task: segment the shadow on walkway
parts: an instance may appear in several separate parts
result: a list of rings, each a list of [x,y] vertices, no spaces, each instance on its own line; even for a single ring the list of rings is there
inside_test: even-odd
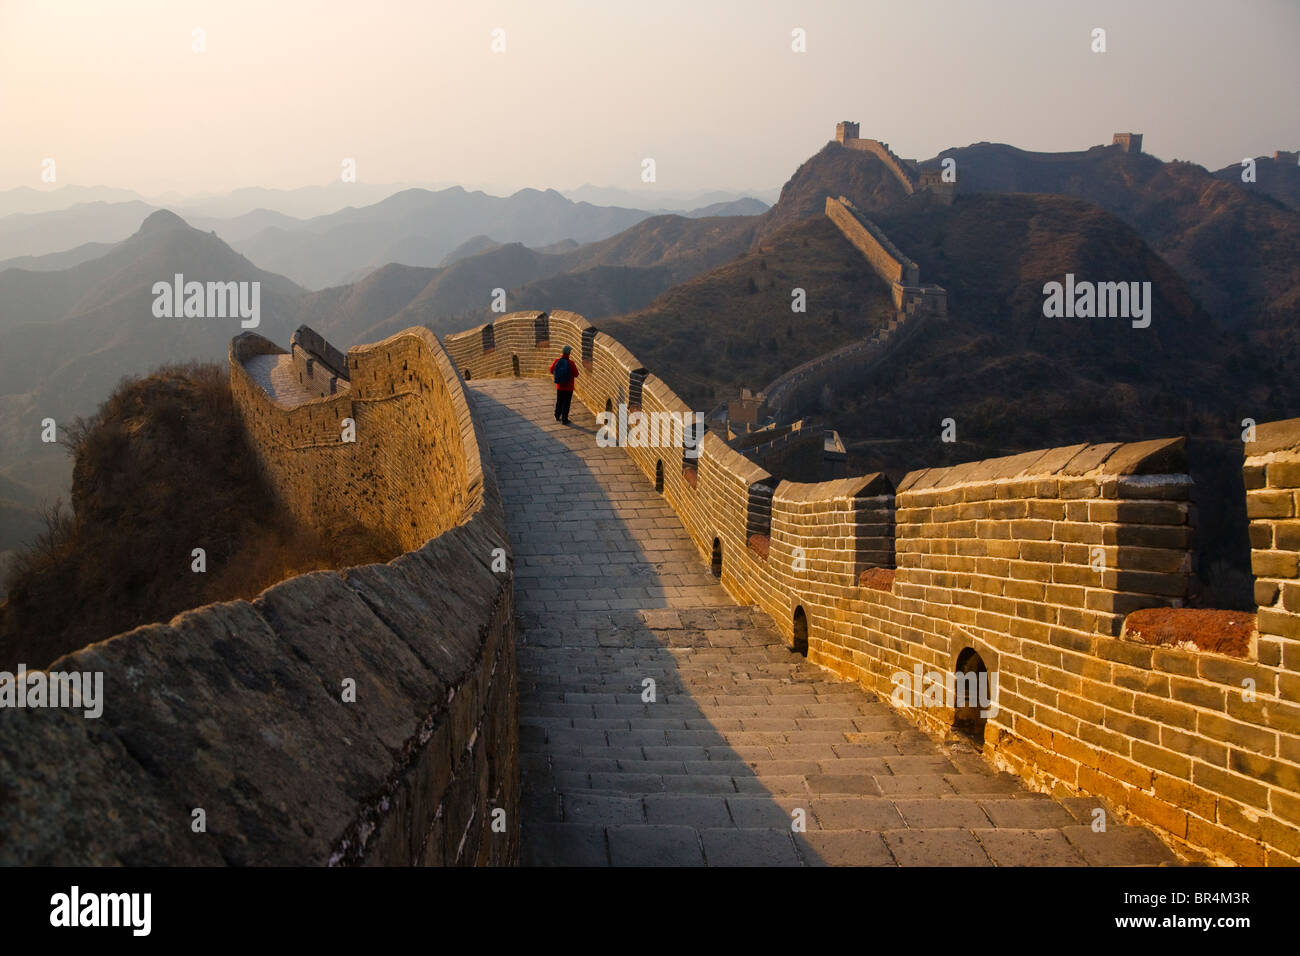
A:
[[[1100,836],[1087,827],[1097,800],[1058,801],[1026,791],[1012,776],[994,773],[976,753],[947,752],[872,695],[829,675],[790,652],[761,610],[736,606],[708,572],[676,515],[621,449],[597,447],[593,415],[576,401],[569,429],[552,420],[553,389],[543,380],[490,379],[467,383],[490,444],[515,557],[523,795],[523,862],[527,865],[1067,865],[1166,862],[1171,855],[1149,831],[1115,825]]]

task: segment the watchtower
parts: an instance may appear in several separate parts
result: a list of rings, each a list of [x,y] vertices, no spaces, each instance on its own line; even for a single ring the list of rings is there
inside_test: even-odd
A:
[[[1111,144],[1120,146],[1128,153],[1142,153],[1142,146],[1143,134],[1130,132],[1128,133],[1115,133]]]

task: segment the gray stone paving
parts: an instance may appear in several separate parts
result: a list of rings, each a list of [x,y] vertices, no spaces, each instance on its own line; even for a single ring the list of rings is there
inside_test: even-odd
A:
[[[264,354],[250,357],[242,364],[250,376],[278,406],[292,408],[319,397],[300,383],[297,370],[290,354]],[[341,391],[348,388],[348,382],[341,381],[337,384]]]
[[[1150,832],[1109,821],[1103,834],[1091,830],[1094,799],[1057,800],[1028,791],[1011,775],[996,773],[971,749],[941,747],[859,686],[837,679],[788,651],[762,611],[736,605],[711,576],[672,510],[619,448],[597,448],[593,416],[576,401],[568,429],[553,420],[553,387],[543,380],[503,379],[467,382],[485,428],[502,491],[516,562],[516,596],[520,621],[519,675],[523,782],[522,861],[525,865],[860,865],[1136,865],[1174,862],[1171,852]],[[654,681],[654,702],[643,701],[647,679]]]

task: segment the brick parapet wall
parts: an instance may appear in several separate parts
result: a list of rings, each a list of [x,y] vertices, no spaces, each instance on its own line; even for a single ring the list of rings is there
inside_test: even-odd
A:
[[[466,424],[446,412],[456,407],[446,381],[456,373],[431,332],[416,327],[377,343],[352,349],[346,357],[350,379],[349,389],[286,409],[272,401],[242,367],[249,354],[265,354],[269,344],[255,333],[244,333],[232,343],[230,361],[232,395],[263,469],[283,506],[304,524],[326,527],[336,523],[356,521],[369,528],[395,536],[405,550],[412,550],[460,521],[469,503],[467,490],[482,478],[475,456],[466,457],[461,450]],[[343,441],[346,419],[354,423],[355,442]]]
[[[356,472],[350,505],[369,521],[392,521],[411,501],[435,503],[409,512],[417,545],[389,563],[302,575],[273,586],[254,600],[210,605],[100,642],[52,663],[49,670],[102,672],[105,710],[99,720],[61,709],[0,709],[0,776],[8,787],[0,808],[0,865],[392,865],[513,864],[518,860],[519,807],[518,728],[512,570],[494,571],[494,553],[509,556],[502,501],[461,381],[432,334],[420,328],[348,354],[358,373],[358,447],[370,459],[369,472]],[[242,373],[242,360],[285,351],[260,337],[239,336],[231,346],[231,384],[238,405],[281,495],[349,495],[328,485],[353,474],[337,464],[351,459],[295,442],[301,423],[279,409]],[[387,508],[375,508],[372,496],[438,476],[456,488],[402,490]],[[205,832],[192,830],[195,809],[205,812]],[[344,700],[345,681],[355,682],[355,702]],[[502,833],[492,828],[495,811],[504,811]],[[432,468],[415,455],[442,460]]]
[[[1194,519],[1182,440],[1077,445],[909,473],[890,497],[877,476],[805,485],[782,481],[772,489],[770,538],[762,554],[747,541],[749,489],[772,476],[708,433],[692,476],[680,466],[681,448],[628,448],[628,454],[650,480],[663,462],[664,492],[706,562],[720,542],[723,586],[740,601],[757,603],[792,640],[796,608],[807,617],[809,659],[891,700],[901,674],[953,671],[969,649],[997,676],[996,709],[983,726],[983,750],[988,758],[1044,791],[1102,797],[1121,815],[1150,825],[1175,847],[1242,864],[1293,864],[1300,860],[1300,659],[1300,608],[1296,608],[1296,530],[1300,421],[1261,426],[1245,462],[1261,606],[1260,634],[1246,660],[1188,648],[1145,645],[1124,637],[1124,617],[1134,609],[1182,605],[1188,592]],[[595,412],[617,404],[639,362],[605,335],[597,335],[593,367],[578,383],[577,396]],[[893,703],[932,734],[950,733],[956,714],[951,706],[916,706],[903,698]],[[448,353],[476,378],[491,363],[475,350],[479,329],[447,337]],[[643,391],[645,410],[684,410],[681,400],[652,374]],[[888,590],[858,586],[858,573],[876,563],[897,566]],[[585,320],[551,314],[552,340],[580,342]],[[526,313],[497,320],[500,329],[532,322]]]
[[[1258,606],[1259,660],[1280,667],[1293,674],[1300,673],[1300,577],[1297,572],[1300,561],[1300,419],[1257,426],[1255,441],[1247,443],[1244,471],[1256,598]],[[1284,682],[1290,699],[1300,701],[1300,681],[1291,676]]]
[[[866,258],[878,275],[892,286],[896,284],[914,286],[919,284],[919,267],[899,250],[877,226],[858,214],[851,203],[843,197],[835,198],[827,196],[825,204],[825,213],[847,238]]]
[[[917,185],[916,177],[910,165],[895,154],[886,144],[874,139],[855,138],[846,140],[843,145],[855,149],[870,152],[879,158],[899,180],[906,192],[910,194],[916,191]]]
[[[294,342],[291,347],[294,369],[299,383],[315,397],[329,397],[348,389],[348,380],[340,376],[316,357]]]

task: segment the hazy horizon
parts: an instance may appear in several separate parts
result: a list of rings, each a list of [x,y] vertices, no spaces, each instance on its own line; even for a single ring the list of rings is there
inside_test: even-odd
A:
[[[349,185],[338,181],[327,181],[279,187],[265,187],[259,184],[247,184],[223,190],[204,189],[196,192],[169,190],[152,193],[108,183],[90,183],[60,182],[53,184],[39,183],[0,188],[0,192],[25,188],[42,193],[55,193],[62,189],[126,191],[134,193],[142,200],[156,202],[182,202],[191,204],[228,197],[241,191],[264,189],[288,192],[311,189],[345,188]],[[602,190],[627,189],[626,187],[603,184],[583,183],[573,187],[531,186],[504,187],[491,184],[435,182],[388,182],[374,183],[366,181],[357,184],[374,189],[390,189],[395,192],[407,189],[424,189],[432,191],[461,188],[468,192],[479,191],[500,197],[506,197],[528,189],[543,191],[550,189],[566,194],[588,189]],[[651,183],[642,189],[647,197],[692,197],[717,192],[743,194],[748,191],[743,188],[707,187],[696,189],[668,189]],[[764,187],[756,187],[749,193],[757,197],[758,193],[779,191],[782,183],[775,183]]]
[[[1186,159],[1213,169],[1280,149],[1300,149],[1300,87],[1276,83],[1289,73],[1300,32],[1300,6],[1276,0],[1226,8],[1207,2],[1151,2],[1138,9],[1106,0],[1080,5],[1024,0],[977,4],[919,3],[908,5],[662,2],[643,8],[580,2],[545,7],[507,2],[471,9],[404,3],[364,9],[340,2],[259,4],[121,0],[108,9],[93,0],[71,0],[52,12],[29,0],[0,3],[0,84],[23,93],[0,102],[8,149],[0,157],[0,189],[41,186],[42,161],[54,159],[58,184],[117,187],[147,195],[220,193],[246,187],[289,189],[338,181],[344,159],[355,159],[357,183],[454,183],[504,194],[526,187],[571,191],[583,185],[654,192],[759,191],[774,188],[832,136],[835,121],[848,118],[907,158],[926,158],[950,146],[993,140],[1036,151],[1076,150],[1107,142],[1115,131],[1143,132],[1146,151],[1163,159]],[[1095,27],[1106,29],[1106,53],[1090,50]],[[640,180],[644,158],[656,160],[656,183]],[[806,53],[791,50],[794,29],[806,30]],[[496,28],[505,30],[505,52],[491,51]],[[195,52],[195,29],[203,30],[204,52]]]

